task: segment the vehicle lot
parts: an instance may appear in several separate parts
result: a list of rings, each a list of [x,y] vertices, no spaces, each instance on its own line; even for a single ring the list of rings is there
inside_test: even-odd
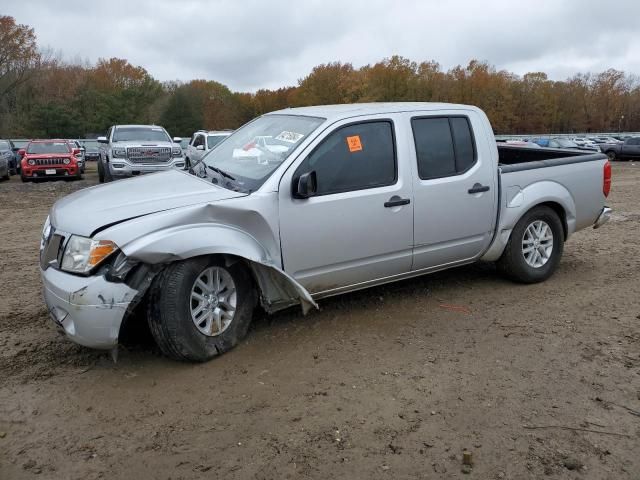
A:
[[[490,264],[467,267],[322,301],[320,310],[303,317],[297,308],[257,320],[246,340],[233,351],[205,365],[179,364],[163,358],[142,338],[121,348],[117,364],[107,354],[83,349],[55,333],[41,299],[37,260],[39,235],[50,204],[68,192],[98,183],[94,164],[89,165],[83,181],[22,184],[17,176],[0,183],[0,289],[0,478],[121,478],[428,478],[461,477],[462,449],[473,452],[473,476],[480,478],[636,478],[640,468],[640,417],[627,410],[640,411],[640,164],[616,163],[610,203],[616,215],[601,231],[580,231],[567,244],[559,271],[546,283],[521,287],[500,278]]]

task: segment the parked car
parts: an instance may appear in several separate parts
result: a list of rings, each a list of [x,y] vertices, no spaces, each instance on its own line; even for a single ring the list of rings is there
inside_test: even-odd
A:
[[[91,140],[84,140],[83,142],[85,150],[84,156],[85,162],[90,161],[97,161],[100,156],[99,145],[100,145],[97,141]]]
[[[109,182],[115,179],[128,177],[176,168],[184,169],[185,159],[179,144],[182,138],[176,137],[172,139],[163,127],[152,125],[115,125],[109,128],[107,137],[99,137],[97,141],[104,145],[102,146],[98,163],[99,183]]]
[[[589,137],[589,139],[600,146],[601,144],[608,143],[616,143],[619,141],[611,137],[603,136],[600,136],[596,137]]]
[[[21,181],[26,182],[32,180],[47,178],[55,178],[78,179],[82,178],[79,160],[77,156],[80,152],[78,148],[73,148],[71,144],[66,140],[33,140],[28,143],[26,149],[21,149],[20,153],[22,157],[21,164]]]
[[[81,145],[79,141],[75,140],[68,140],[72,148],[77,150],[80,152],[76,156],[77,160],[81,173],[85,173],[85,147]]]
[[[569,149],[587,151],[591,152],[595,151],[591,148],[580,146],[573,141],[567,139],[563,137],[554,137],[556,138],[545,139],[547,138],[535,139],[534,142],[543,147],[559,149]]]
[[[163,353],[180,360],[205,361],[234,347],[246,334],[257,302],[269,313],[299,303],[305,311],[322,298],[482,260],[496,262],[501,273],[518,282],[533,283],[548,279],[559,266],[564,244],[578,229],[602,226],[612,211],[604,205],[611,186],[611,167],[605,155],[496,144],[488,118],[478,107],[431,103],[388,103],[326,106],[288,109],[267,114],[238,129],[189,172],[174,170],[77,192],[57,201],[45,223],[40,258],[46,305],[55,323],[73,340],[88,347],[114,349],[124,317],[136,310],[145,309],[151,332]],[[255,138],[271,138],[289,148],[263,152],[263,157],[236,156]]]
[[[519,146],[525,148],[542,148],[541,146],[533,142],[522,140],[506,140],[504,141],[499,141],[498,140],[497,145],[504,145]]]
[[[0,140],[0,177],[5,177],[3,176],[5,162],[8,174],[9,175],[14,175],[17,173],[16,166],[16,162],[15,155],[13,150],[13,146],[10,140]]]
[[[608,157],[612,161],[616,160],[633,159],[640,158],[640,137],[630,137],[622,142],[611,144],[604,144],[601,146],[602,150]]]
[[[586,137],[575,137],[569,140],[571,140],[572,141],[582,148],[592,150],[597,152],[601,151],[599,146],[592,140]]]
[[[188,146],[189,146],[192,137],[182,137],[180,142],[180,146],[182,150],[185,157],[187,157]]]
[[[203,131],[195,132],[187,148],[185,169],[187,170],[197,163],[212,149],[232,133],[229,131]]]
[[[11,140],[13,147],[12,147],[16,164],[16,174],[21,174],[21,162],[22,156],[20,152],[25,149],[29,142],[29,140]]]

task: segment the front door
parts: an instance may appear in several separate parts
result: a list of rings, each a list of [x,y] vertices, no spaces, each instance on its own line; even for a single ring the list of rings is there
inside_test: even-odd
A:
[[[313,294],[326,293],[345,287],[356,286],[373,280],[409,272],[411,264],[413,233],[413,203],[411,189],[411,173],[405,157],[408,153],[405,148],[397,149],[393,120],[386,118],[360,122],[342,123],[310,146],[308,155],[292,166],[282,179],[279,193],[281,241],[284,269]],[[317,182],[317,195],[304,199],[293,198],[292,186],[303,173],[316,172]]]

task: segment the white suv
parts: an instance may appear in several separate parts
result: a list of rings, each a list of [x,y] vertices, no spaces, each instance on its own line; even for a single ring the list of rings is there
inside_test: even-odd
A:
[[[185,169],[188,169],[197,163],[212,149],[233,132],[231,131],[207,131],[201,130],[194,133],[188,146],[186,152],[186,162]]]

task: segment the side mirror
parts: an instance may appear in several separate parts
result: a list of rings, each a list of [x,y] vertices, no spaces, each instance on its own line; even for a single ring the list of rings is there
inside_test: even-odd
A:
[[[98,137],[97,140],[100,143],[107,144],[108,142],[107,138],[104,136],[100,136],[102,137]]]
[[[196,148],[197,150],[204,151],[204,145],[198,145]]]
[[[22,158],[26,153],[26,150],[24,149],[20,149],[19,148],[18,153]]]
[[[73,155],[79,155],[81,152],[81,150],[77,148],[76,148],[74,149],[73,150]]]
[[[182,140],[182,138],[180,137],[173,137],[173,142],[176,143],[180,143]]]
[[[305,199],[314,196],[317,192],[317,176],[315,171],[311,171],[303,174],[298,178],[297,185],[294,186],[293,194],[294,198]]]

